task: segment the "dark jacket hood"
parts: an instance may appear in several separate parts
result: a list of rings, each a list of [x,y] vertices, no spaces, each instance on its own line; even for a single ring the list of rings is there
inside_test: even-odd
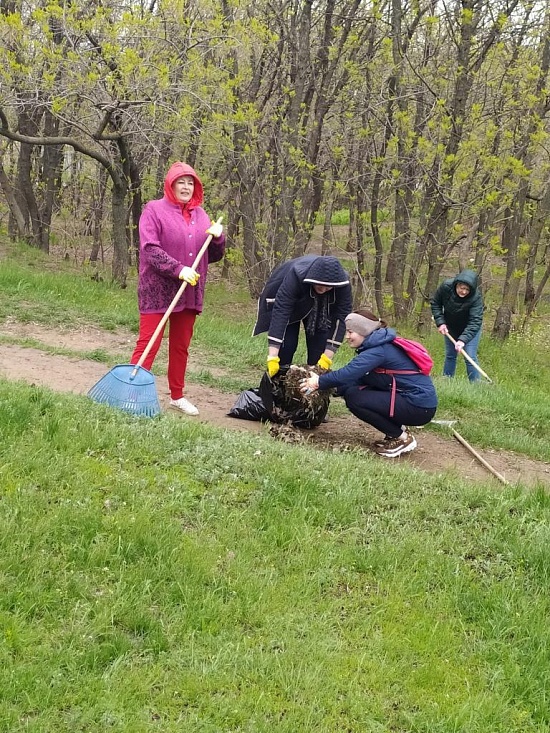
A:
[[[460,272],[454,279],[454,284],[460,283],[464,283],[470,287],[470,296],[473,296],[477,290],[478,286],[478,277],[477,273],[469,269],[465,269]]]
[[[331,256],[319,256],[313,262],[308,270],[306,275],[303,280],[304,283],[314,284],[332,287],[336,288],[345,286],[349,284],[349,278],[338,259]]]

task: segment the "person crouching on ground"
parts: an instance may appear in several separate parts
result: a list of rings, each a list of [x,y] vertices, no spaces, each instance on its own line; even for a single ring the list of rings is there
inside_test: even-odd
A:
[[[356,350],[356,356],[345,366],[337,370],[320,375],[312,373],[302,382],[301,389],[305,395],[317,390],[337,389],[337,394],[343,397],[347,407],[357,418],[381,431],[384,435],[383,439],[374,443],[374,449],[380,455],[387,458],[393,458],[416,449],[417,441],[405,426],[421,426],[426,424],[434,417],[437,406],[437,395],[431,378],[420,373],[417,367],[407,354],[393,342],[398,334],[369,310],[359,310],[346,316],[346,339],[349,345]]]

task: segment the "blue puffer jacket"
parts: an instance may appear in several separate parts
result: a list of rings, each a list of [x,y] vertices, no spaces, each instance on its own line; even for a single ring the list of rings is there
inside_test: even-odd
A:
[[[437,407],[437,395],[431,377],[419,373],[390,375],[375,373],[375,369],[379,368],[391,370],[417,370],[416,365],[402,349],[392,343],[397,334],[392,328],[380,328],[370,334],[356,351],[356,356],[345,366],[337,370],[319,376],[319,389],[324,390],[335,387],[340,388],[356,385],[366,385],[376,389],[391,391],[394,378],[397,391],[413,405],[418,407],[431,408]]]

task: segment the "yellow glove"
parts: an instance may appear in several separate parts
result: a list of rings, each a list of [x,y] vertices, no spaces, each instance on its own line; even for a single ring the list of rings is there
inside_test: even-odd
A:
[[[320,368],[327,370],[330,370],[332,366],[332,359],[330,359],[327,355],[323,353],[320,358],[317,364]]]
[[[279,371],[280,367],[280,360],[278,356],[269,356],[267,359],[267,371],[270,378],[274,377]]]
[[[196,285],[200,277],[200,274],[196,272],[192,267],[184,266],[180,272],[178,276],[180,280],[183,280],[192,286]]]
[[[213,238],[220,238],[223,232],[223,227],[221,223],[216,222],[212,222],[210,226],[206,231],[206,233],[212,235]]]

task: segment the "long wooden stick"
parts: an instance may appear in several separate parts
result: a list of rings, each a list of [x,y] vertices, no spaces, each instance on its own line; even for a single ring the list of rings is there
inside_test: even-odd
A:
[[[493,381],[486,373],[466,352],[464,348],[459,351],[469,363],[481,374],[491,383],[493,383]],[[450,335],[447,331],[445,334],[454,345],[456,346],[457,341]]]
[[[470,451],[479,462],[483,465],[496,477],[503,483],[509,486],[509,482],[488,463],[454,428],[451,428],[454,437],[465,447]]]
[[[161,332],[173,310],[181,297],[188,284],[185,280],[178,290],[176,294],[155,330],[148,343],[142,355],[132,371],[129,379],[133,379],[144,362],[155,342],[158,336]],[[202,246],[193,263],[192,269],[195,270],[207,249],[212,239],[212,235],[209,235]],[[216,224],[221,224],[223,217],[219,217]]]

